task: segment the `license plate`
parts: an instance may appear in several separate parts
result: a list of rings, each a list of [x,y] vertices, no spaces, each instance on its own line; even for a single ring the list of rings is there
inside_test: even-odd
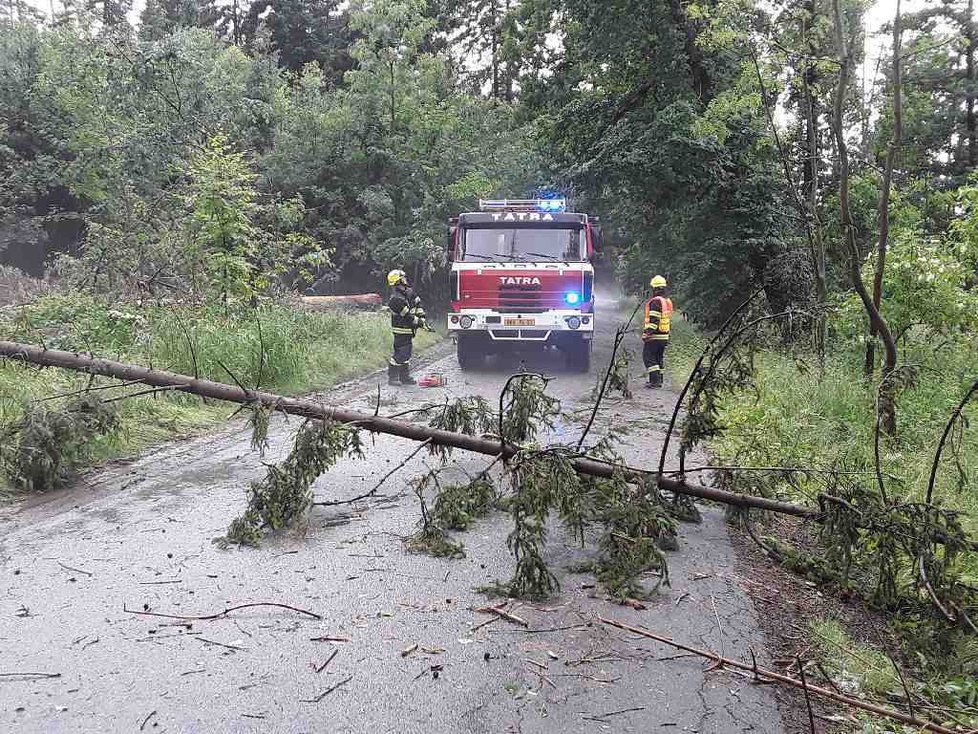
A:
[[[535,326],[535,319],[521,318],[504,318],[504,326],[527,327]]]

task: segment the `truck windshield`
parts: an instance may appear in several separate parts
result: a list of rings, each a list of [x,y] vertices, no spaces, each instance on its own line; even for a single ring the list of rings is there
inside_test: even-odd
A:
[[[581,229],[533,228],[471,228],[464,230],[463,246],[464,250],[462,261],[545,261],[578,262],[582,261],[582,246],[583,238]]]

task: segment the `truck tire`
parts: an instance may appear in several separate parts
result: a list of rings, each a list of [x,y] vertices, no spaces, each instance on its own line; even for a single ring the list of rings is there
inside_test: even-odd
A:
[[[584,373],[588,372],[590,368],[591,350],[592,341],[587,341],[583,340],[569,347],[566,352],[566,361],[568,369],[573,372]]]
[[[471,339],[459,337],[456,343],[457,360],[460,367],[464,372],[481,366],[484,358],[484,352],[482,348],[478,343]]]

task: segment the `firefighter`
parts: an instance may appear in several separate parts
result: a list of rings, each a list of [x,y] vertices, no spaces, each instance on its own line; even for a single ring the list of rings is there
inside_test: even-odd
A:
[[[404,270],[394,269],[387,274],[387,281],[392,290],[388,305],[391,315],[391,323],[393,335],[393,351],[389,360],[388,379],[390,385],[397,385],[401,384],[412,385],[417,383],[409,374],[412,353],[413,339],[419,328],[433,331],[427,322],[420,298],[411,287]]]
[[[647,388],[657,388],[663,386],[664,353],[669,341],[673,308],[672,300],[666,296],[667,282],[663,276],[657,275],[651,279],[652,295],[645,305],[645,321],[642,339],[644,343],[643,360],[647,370],[648,377]]]

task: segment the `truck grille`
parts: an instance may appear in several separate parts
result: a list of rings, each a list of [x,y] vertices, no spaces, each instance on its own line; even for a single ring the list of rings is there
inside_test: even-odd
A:
[[[523,287],[502,287],[499,291],[499,306],[498,311],[505,312],[518,312],[527,313],[542,312],[547,310],[542,301],[538,286],[531,288]]]

